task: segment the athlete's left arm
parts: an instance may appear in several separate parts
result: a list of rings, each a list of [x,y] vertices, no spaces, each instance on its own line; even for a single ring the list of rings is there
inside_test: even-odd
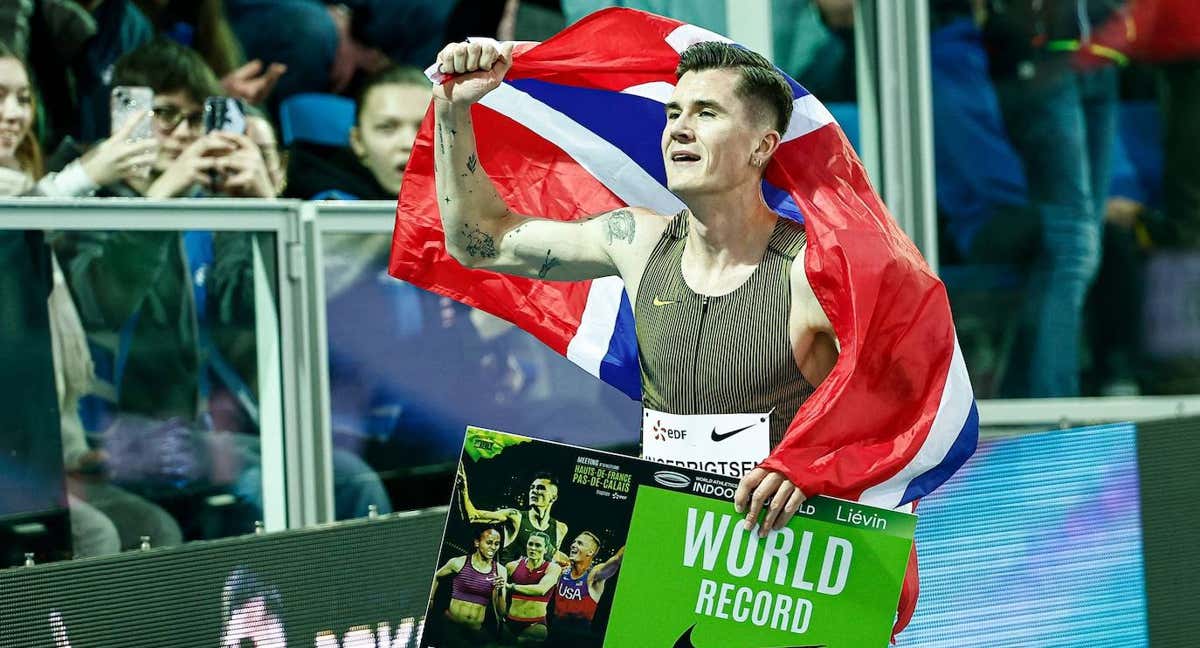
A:
[[[497,614],[497,619],[504,619],[507,615],[507,589],[509,585],[507,580],[506,571],[502,570],[497,572],[497,577],[493,585],[493,601]]]
[[[611,558],[598,566],[589,574],[589,589],[593,599],[598,601],[604,592],[606,581],[615,575],[619,571],[625,548],[623,545]]]
[[[836,335],[828,318],[813,291],[804,270],[803,250],[793,264],[790,271],[791,299],[789,318],[789,335],[798,368],[806,380],[815,387],[819,385],[831,372],[838,359],[839,351]],[[759,535],[764,537],[771,529],[779,529],[786,525],[806,498],[805,494],[781,473],[761,468],[756,468],[741,478],[734,500],[737,512],[746,514],[745,525],[748,530],[753,528],[761,513],[765,513],[759,527]]]

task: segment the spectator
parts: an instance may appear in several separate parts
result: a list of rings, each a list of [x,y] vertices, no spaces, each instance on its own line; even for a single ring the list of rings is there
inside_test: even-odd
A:
[[[210,486],[235,488],[245,501],[262,510],[257,423],[256,284],[265,283],[253,270],[254,248],[268,260],[273,246],[260,244],[252,233],[190,231],[186,232],[75,232],[58,242],[85,325],[91,335],[113,397],[88,420],[93,424],[107,413],[117,419],[105,432],[110,441],[159,453],[161,444],[142,441],[155,438],[174,439],[196,452],[176,465],[183,481],[211,480]],[[272,198],[283,183],[273,133],[264,120],[249,117],[249,134],[200,133],[203,97],[219,93],[215,77],[196,52],[162,37],[123,57],[116,66],[114,84],[148,86],[154,91],[155,135],[160,144],[151,177],[106,186],[108,195],[159,197],[219,195]],[[352,482],[345,499],[338,499],[340,517],[365,516],[367,504],[377,504],[383,513],[391,509],[376,476],[357,458],[334,453],[335,478]],[[122,457],[122,464],[139,459],[140,450]],[[266,156],[253,139],[273,147]]]
[[[53,287],[48,297],[50,336],[62,431],[63,465],[68,472],[68,499],[71,521],[75,557],[101,555],[138,547],[141,535],[149,535],[158,546],[178,544],[181,540],[180,528],[166,511],[112,484],[103,477],[105,459],[103,453],[89,448],[78,412],[79,399],[91,390],[92,365],[83,330],[56,259],[53,259]],[[127,142],[136,118],[79,161],[74,162],[62,172],[41,177],[41,150],[31,131],[36,104],[25,67],[12,50],[0,44],[0,195],[36,195],[54,197],[75,197],[93,192],[101,183],[114,181],[124,175],[135,175],[150,165],[154,154],[154,142]]]
[[[1031,396],[1070,397],[1080,395],[1080,354],[1083,304],[1100,262],[1100,239],[1115,126],[1117,78],[1112,66],[1081,73],[1071,69],[1069,48],[1119,4],[1116,0],[1045,3],[1034,0],[1014,2],[989,1],[984,33],[990,56],[990,66],[1007,132],[1023,163],[1032,205],[1039,211],[1043,251],[1035,265],[1030,300],[1030,345],[1028,383]]]
[[[1195,164],[1195,152],[1200,146],[1200,23],[1196,19],[1196,3],[1192,0],[1131,0],[1127,12],[1114,16],[1093,34],[1083,53],[1098,51],[1121,51],[1138,60],[1152,62],[1160,65],[1162,98],[1164,163],[1163,178],[1165,219],[1153,236],[1155,244],[1163,247],[1200,248],[1200,165]],[[1079,56],[1084,65],[1095,65],[1096,56]]]
[[[163,198],[215,195],[242,197],[274,198],[277,194],[262,152],[248,135],[225,132],[203,133],[203,104],[206,97],[222,94],[215,76],[196,52],[161,36],[117,61],[113,77],[113,85],[148,86],[154,91],[154,133],[159,145],[158,154],[149,177],[106,188],[111,195]]]
[[[931,34],[932,103],[936,127],[934,134],[938,214],[950,244],[942,248],[942,259],[952,263],[957,260],[973,263],[1026,265],[1039,253],[1041,224],[1037,212],[1028,207],[1028,190],[1020,159],[1009,142],[995,93],[988,75],[988,61],[979,29],[972,18],[959,12],[943,11],[938,14],[940,24]]]
[[[36,195],[54,197],[78,197],[92,194],[99,186],[140,175],[154,157],[154,142],[131,142],[127,139],[139,120],[148,119],[149,114],[131,120],[112,137],[98,145],[81,159],[70,164],[61,173],[44,175],[42,150],[32,130],[37,107],[35,96],[25,64],[14,51],[0,43],[0,195]]]
[[[429,82],[419,69],[404,67],[391,67],[369,77],[358,98],[355,123],[350,132],[348,149],[301,143],[294,144],[288,171],[290,196],[307,199],[315,196],[328,197],[330,191],[336,192],[338,198],[396,200],[414,140],[432,96]]]
[[[63,464],[66,471],[74,553],[77,558],[110,554],[139,547],[141,536],[149,537],[154,546],[173,546],[182,543],[182,532],[173,517],[160,507],[114,484],[106,478],[107,453],[89,447],[79,413],[79,400],[92,390],[93,366],[84,330],[56,259],[53,263],[53,286],[48,300],[51,342],[62,432]]]
[[[432,96],[429,82],[421,71],[414,68],[395,67],[387,69],[370,79],[359,96],[356,123],[350,134],[351,147],[360,161],[370,172],[383,192],[393,197],[398,195],[405,166],[408,162],[414,141]]]
[[[258,114],[251,112],[247,119],[247,135],[259,150],[264,160],[269,180],[275,194],[280,196],[284,191],[287,184],[286,172],[288,156],[286,152],[281,149],[274,128],[268,119]]]

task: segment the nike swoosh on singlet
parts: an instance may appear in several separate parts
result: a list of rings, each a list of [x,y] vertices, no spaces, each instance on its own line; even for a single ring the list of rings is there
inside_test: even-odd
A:
[[[719,442],[724,440],[740,432],[754,427],[754,424],[752,424],[726,433],[718,434],[714,426],[711,436],[712,441]]]
[[[696,648],[691,639],[691,635],[695,626],[693,623],[693,626],[689,627],[677,640],[673,646],[673,648]],[[820,645],[790,646],[781,648],[825,648],[824,644]]]
[[[658,297],[653,298],[653,306],[660,307],[670,305],[678,303],[678,300],[674,300],[666,301],[662,300]]]

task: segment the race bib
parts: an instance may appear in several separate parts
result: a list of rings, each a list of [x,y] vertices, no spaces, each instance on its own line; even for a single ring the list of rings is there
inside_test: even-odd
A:
[[[645,408],[642,426],[642,456],[646,459],[666,464],[686,467],[733,477],[740,477],[749,472],[768,456],[770,448],[770,413],[706,415],[685,415],[671,414]]]

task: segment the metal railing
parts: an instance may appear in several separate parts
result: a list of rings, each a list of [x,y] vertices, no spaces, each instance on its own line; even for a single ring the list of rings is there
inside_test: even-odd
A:
[[[331,430],[325,286],[322,277],[322,240],[326,235],[348,233],[391,234],[395,205],[384,202],[332,203],[208,199],[162,202],[139,200],[58,200],[24,199],[0,201],[0,230],[195,230],[261,232],[274,235],[277,264],[274,289],[277,299],[274,312],[259,312],[259,388],[262,395],[262,440],[264,516],[267,529],[296,528],[334,520]],[[1200,395],[1111,398],[993,400],[980,402],[981,423],[986,427],[1017,426],[1047,428],[1129,420],[1136,421],[1200,414]]]

